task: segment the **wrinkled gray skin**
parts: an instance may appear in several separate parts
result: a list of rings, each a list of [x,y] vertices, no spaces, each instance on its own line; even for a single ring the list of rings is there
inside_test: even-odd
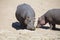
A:
[[[45,14],[38,18],[37,28],[42,26],[46,24],[47,23],[49,23],[50,27],[50,29],[55,29],[55,25],[57,24],[60,25],[60,9],[50,9],[52,10],[48,10]]]
[[[28,27],[26,28],[30,30],[35,30],[34,24],[35,18],[35,13],[33,9],[32,9],[30,5],[23,3],[25,4],[22,4],[17,6],[16,15],[17,20],[22,24],[20,25],[26,26],[24,27]]]

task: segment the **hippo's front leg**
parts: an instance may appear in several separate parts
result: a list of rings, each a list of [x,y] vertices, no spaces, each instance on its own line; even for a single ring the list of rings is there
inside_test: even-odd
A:
[[[50,29],[55,29],[55,24],[49,23],[50,27]]]

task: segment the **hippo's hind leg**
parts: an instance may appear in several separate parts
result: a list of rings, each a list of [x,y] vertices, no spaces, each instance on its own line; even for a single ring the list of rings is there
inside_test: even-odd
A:
[[[16,17],[20,24],[20,28],[24,29],[25,27],[26,29],[26,24],[24,23],[24,19],[21,17],[18,16]]]
[[[50,25],[50,29],[55,29],[55,24],[54,20],[50,17],[48,17],[49,25]]]
[[[20,22],[23,29],[26,29],[26,25],[27,26],[23,21],[22,23]]]
[[[50,29],[55,29],[55,24],[53,24],[49,23],[50,27]]]

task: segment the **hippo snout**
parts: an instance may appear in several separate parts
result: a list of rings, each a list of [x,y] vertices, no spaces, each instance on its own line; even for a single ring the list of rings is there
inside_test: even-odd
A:
[[[35,27],[33,26],[27,26],[27,29],[30,30],[35,30]]]
[[[43,25],[38,24],[37,24],[36,28],[39,28]]]

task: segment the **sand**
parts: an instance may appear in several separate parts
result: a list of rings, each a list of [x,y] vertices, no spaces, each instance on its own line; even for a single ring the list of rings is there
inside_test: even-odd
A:
[[[19,29],[19,30],[17,30],[16,29],[12,27],[12,25],[14,23],[19,22],[16,20],[15,13],[16,12],[16,9],[19,4],[26,3],[32,6],[31,6],[34,10],[35,11],[35,18],[36,18],[36,20],[35,20],[35,27],[37,23],[37,19],[38,19],[38,17],[40,17],[42,15],[50,9],[56,8],[55,9],[59,9],[60,8],[60,0],[0,0],[0,40],[60,40],[60,25],[58,25],[56,26],[57,30],[51,30],[49,28],[46,27],[46,28],[36,28],[36,30],[35,31],[31,31],[26,29]],[[44,26],[50,26],[48,24]],[[46,28],[47,28],[47,29]]]

